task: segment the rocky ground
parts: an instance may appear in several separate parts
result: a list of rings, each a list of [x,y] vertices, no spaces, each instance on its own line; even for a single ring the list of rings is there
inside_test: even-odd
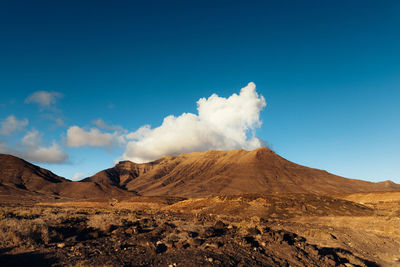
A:
[[[32,203],[24,205],[2,204],[0,211],[0,266],[76,266],[198,266],[202,265],[215,266],[375,266],[383,265],[392,266],[399,264],[400,253],[399,248],[400,240],[396,227],[399,217],[378,215],[375,207],[335,198],[300,194],[298,195],[274,196],[251,195],[181,200],[181,199],[146,199],[141,203],[138,198],[134,201],[90,202],[74,202]],[[381,227],[386,223],[387,230]]]

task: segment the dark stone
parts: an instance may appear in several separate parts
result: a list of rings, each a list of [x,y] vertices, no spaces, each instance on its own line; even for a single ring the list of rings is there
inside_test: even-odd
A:
[[[244,240],[253,247],[259,247],[259,245],[258,241],[257,241],[251,236],[247,236],[243,238],[245,239]]]
[[[165,244],[161,243],[157,245],[156,248],[156,253],[163,253],[167,250],[167,246]]]
[[[204,240],[199,238],[195,238],[194,240],[193,238],[193,244],[197,246],[199,246],[203,244],[204,242]]]
[[[188,232],[189,237],[194,238],[198,236],[199,234],[197,232],[193,232],[192,231]]]
[[[226,224],[225,224],[221,221],[220,220],[216,222],[214,226],[215,229],[218,230],[225,230],[226,228]]]
[[[251,228],[250,228],[247,230],[249,235],[257,235],[262,233],[257,229],[258,228],[253,227]]]

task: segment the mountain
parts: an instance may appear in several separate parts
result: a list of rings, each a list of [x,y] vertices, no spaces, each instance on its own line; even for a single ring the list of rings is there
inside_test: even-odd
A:
[[[0,184],[5,185],[9,185],[14,186],[21,189],[27,189],[33,191],[40,190],[47,187],[48,185],[66,182],[69,182],[64,178],[60,177],[49,171],[29,163],[19,158],[10,155],[4,154],[0,154]]]
[[[164,195],[186,197],[200,197],[216,195],[250,194],[255,193],[261,194],[290,193],[335,194],[382,191],[400,191],[400,186],[390,181],[375,183],[345,178],[331,174],[322,170],[305,167],[286,160],[267,148],[262,148],[252,151],[239,150],[225,151],[212,151],[188,153],[183,153],[178,156],[166,156],[153,162],[140,164],[127,161],[121,161],[112,168],[101,171],[94,175],[79,182],[73,182],[19,158],[10,155],[0,154],[0,196],[43,196],[55,198],[59,197],[76,199],[89,198],[98,198],[129,197],[137,194],[147,196]]]
[[[167,156],[150,163],[139,164],[128,161],[122,161],[112,168],[100,172],[82,181],[87,182],[93,182],[126,190],[149,196],[156,195],[164,195],[190,197],[200,197],[221,194],[230,195],[234,194],[253,193],[272,194],[277,193],[298,193],[335,194],[378,191],[391,191],[400,190],[400,185],[391,182],[375,183],[345,178],[331,174],[322,170],[305,167],[286,160],[267,148],[261,148],[253,151],[238,150],[226,151],[212,151],[188,153],[183,153],[178,156]]]
[[[87,183],[79,182],[73,182],[64,178],[60,177],[49,171],[32,164],[20,158],[5,154],[0,154],[0,195],[5,196],[10,196],[51,197],[90,198],[107,198],[115,196],[123,196],[129,193],[114,186],[109,186],[106,184],[101,184],[94,182]]]

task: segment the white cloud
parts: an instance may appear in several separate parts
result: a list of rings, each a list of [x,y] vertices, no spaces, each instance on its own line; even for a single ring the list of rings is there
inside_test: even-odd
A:
[[[119,135],[117,132],[111,133],[102,133],[99,129],[95,128],[91,128],[90,130],[86,130],[77,126],[71,126],[67,131],[67,135],[66,142],[68,146],[73,147],[83,147],[87,146],[98,147],[107,147],[109,148],[124,143],[125,141],[124,137]]]
[[[0,123],[1,127],[0,128],[0,134],[3,135],[9,135],[14,132],[22,130],[25,126],[27,126],[29,122],[28,119],[18,120],[14,115],[10,115],[4,120]]]
[[[80,172],[78,172],[74,174],[72,178],[72,181],[78,181],[85,177],[85,174]]]
[[[136,140],[144,138],[144,137],[152,131],[150,125],[144,125],[134,132],[128,133],[126,136],[127,139],[131,139],[132,140],[136,139]]]
[[[0,144],[0,153],[5,153],[14,155],[22,158],[26,160],[34,162],[47,163],[60,163],[64,162],[68,159],[68,155],[63,151],[58,144],[54,142],[49,147],[41,146],[42,136],[37,130],[33,130],[28,132],[22,139],[18,149],[14,149],[9,147],[5,144]]]
[[[22,155],[23,158],[36,162],[53,163],[60,163],[65,162],[68,158],[67,154],[63,151],[61,149],[57,143],[53,142],[51,146],[47,147],[43,147],[39,146],[24,151]]]
[[[93,124],[98,127],[98,128],[107,130],[122,131],[127,131],[123,129],[124,128],[118,125],[109,125],[104,122],[105,121],[100,118],[99,119],[93,120],[92,123]]]
[[[53,122],[52,128],[61,127],[65,126],[64,117],[61,111],[58,110],[54,108],[51,110],[55,113],[47,113],[41,114],[41,119],[49,120],[49,121]]]
[[[261,126],[261,122],[259,116],[261,110],[266,106],[266,102],[263,96],[257,94],[255,84],[251,82],[245,87],[241,89],[240,94],[234,94],[227,98],[220,97],[214,94],[207,99],[202,97],[197,103],[198,114],[184,113],[177,117],[171,115],[164,118],[162,125],[156,128],[152,129],[147,125],[140,128],[135,132],[126,135],[126,138],[131,140],[127,145],[122,158],[130,160],[138,163],[151,161],[166,155],[175,155],[184,152],[204,151],[209,149],[224,150],[238,149],[241,148],[250,150],[262,146],[263,142],[255,136],[255,129]]]
[[[31,94],[27,99],[26,97],[25,103],[35,103],[42,107],[42,108],[46,108],[49,107],[57,102],[59,98],[63,97],[63,94],[56,92],[42,91],[38,91]]]
[[[42,135],[36,130],[31,130],[33,131],[28,131],[22,139],[21,142],[24,146],[30,147],[37,146],[41,141]]]
[[[64,119],[58,118],[55,119],[56,126],[62,127],[60,126],[65,126],[65,124],[63,120]]]

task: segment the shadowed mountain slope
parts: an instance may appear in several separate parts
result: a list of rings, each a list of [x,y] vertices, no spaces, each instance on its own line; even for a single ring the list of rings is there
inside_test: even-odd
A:
[[[4,185],[13,185],[17,187],[22,189],[35,190],[40,190],[45,187],[51,184],[63,183],[64,182],[69,182],[69,180],[58,176],[53,173],[52,172],[34,165],[28,162],[17,157],[5,154],[0,154],[0,183]]]
[[[58,176],[47,170],[34,165],[17,157],[5,154],[0,154],[0,194],[2,195],[19,196],[20,195],[36,197],[45,196],[60,196],[78,198],[106,198],[114,196],[121,196],[129,194],[129,193],[116,187],[101,183],[92,182],[88,183],[78,182],[74,182]]]
[[[150,163],[138,164],[128,161],[122,161],[114,167],[100,172],[84,180],[86,182],[96,182],[101,184],[112,185],[144,195],[169,195],[189,197],[198,197],[222,194],[227,195],[249,193],[263,193],[267,194],[282,193],[300,193],[333,194],[379,191],[391,191],[400,190],[400,185],[387,182],[375,183],[345,178],[331,174],[322,170],[305,167],[286,160],[267,148],[262,148],[252,151],[239,150],[225,151],[213,151],[185,153],[175,157],[167,156]]]

